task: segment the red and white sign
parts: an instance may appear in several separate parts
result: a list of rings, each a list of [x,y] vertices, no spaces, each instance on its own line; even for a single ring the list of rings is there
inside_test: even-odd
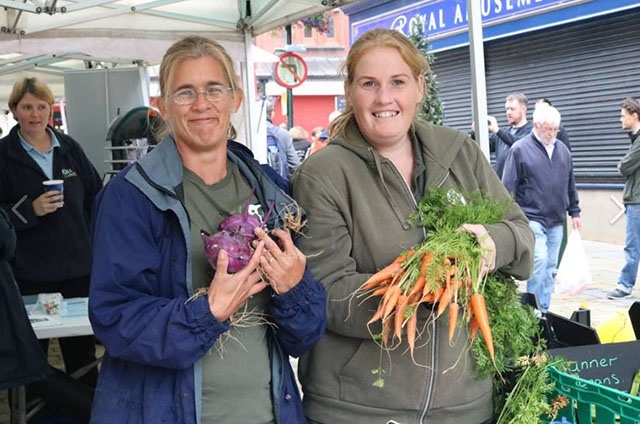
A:
[[[301,85],[307,78],[308,70],[307,65],[303,58],[298,54],[289,52],[283,54],[279,57],[280,61],[275,64],[274,73],[274,77],[277,83],[282,86],[288,88],[294,88]]]

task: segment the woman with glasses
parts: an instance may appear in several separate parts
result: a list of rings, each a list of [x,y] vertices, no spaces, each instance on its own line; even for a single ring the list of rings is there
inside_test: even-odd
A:
[[[230,56],[217,42],[196,35],[176,42],[167,50],[160,67],[161,110],[168,134],[155,149],[111,179],[97,200],[94,239],[95,250],[90,299],[90,318],[96,335],[106,350],[93,406],[92,423],[304,423],[300,397],[288,356],[299,356],[321,337],[325,324],[325,291],[306,269],[306,258],[294,244],[290,233],[279,228],[286,209],[296,205],[282,189],[286,184],[270,168],[259,166],[248,149],[236,142],[230,115],[238,110],[243,99]],[[268,208],[275,206],[267,223],[269,235],[261,228],[253,229],[256,237],[248,264],[235,273],[227,272],[232,248],[219,254],[213,269],[204,254],[201,230],[213,234],[224,217],[242,211],[249,198],[248,212],[266,218]]]

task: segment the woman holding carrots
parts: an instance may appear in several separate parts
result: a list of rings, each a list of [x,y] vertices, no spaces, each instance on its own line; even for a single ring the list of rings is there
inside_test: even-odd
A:
[[[403,252],[421,243],[425,237],[424,229],[408,225],[409,216],[416,211],[417,204],[433,187],[452,188],[464,192],[481,191],[498,200],[509,201],[509,196],[476,143],[461,132],[422,122],[415,117],[425,91],[424,73],[429,69],[427,61],[405,36],[394,30],[374,29],[362,35],[352,46],[345,62],[347,110],[331,124],[332,143],[303,162],[293,180],[293,197],[308,211],[309,233],[299,242],[315,277],[324,284],[328,293],[326,334],[300,362],[299,371],[307,417],[314,423],[400,423],[479,424],[491,421],[493,408],[491,379],[477,379],[467,337],[459,337],[449,343],[447,319],[429,319],[436,313],[427,307],[421,307],[412,325],[425,330],[413,340],[413,356],[404,348],[381,351],[379,342],[372,340],[369,323],[378,306],[378,297],[351,303],[352,295],[374,274],[387,266]],[[491,224],[464,224],[460,229],[472,233],[484,249],[483,272],[498,270],[525,280],[531,271],[534,240],[526,218],[514,203],[499,222]],[[371,371],[385,369],[383,388],[373,383],[380,378]],[[416,332],[406,332],[412,338]]]
[[[240,107],[243,97],[230,56],[218,42],[195,35],[175,42],[167,51],[160,66],[161,111],[170,134],[149,153],[111,179],[97,199],[94,236],[95,249],[89,307],[93,330],[106,349],[91,414],[91,423],[178,423],[182,424],[257,423],[304,423],[305,417],[289,356],[298,357],[322,336],[325,325],[325,290],[306,269],[306,258],[294,244],[290,232],[281,229],[286,207],[298,208],[283,190],[288,185],[271,168],[260,166],[246,147],[232,140],[236,134],[230,118]],[[250,213],[268,221],[269,234],[261,227],[252,228],[257,238],[247,265],[233,273],[229,270],[234,245],[223,245],[213,271],[204,253],[200,230],[213,234],[226,216],[238,213],[255,192],[256,201],[249,206]],[[271,204],[274,212],[265,217]]]

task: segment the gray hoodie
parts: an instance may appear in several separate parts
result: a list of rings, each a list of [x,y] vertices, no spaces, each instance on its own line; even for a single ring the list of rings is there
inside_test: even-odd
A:
[[[509,196],[477,144],[461,132],[429,124],[415,124],[414,149],[417,153],[414,169],[414,187],[410,189],[393,163],[380,155],[365,140],[354,123],[346,128],[347,139],[338,137],[303,163],[293,178],[293,196],[308,212],[309,233],[299,240],[314,276],[328,288],[327,330],[324,337],[299,362],[299,375],[303,388],[306,413],[311,420],[321,423],[374,424],[393,420],[405,424],[431,422],[442,424],[477,424],[490,420],[492,413],[492,379],[476,380],[474,361],[469,352],[466,334],[460,334],[454,347],[448,344],[445,319],[425,325],[429,310],[425,307],[417,327],[427,326],[423,337],[418,339],[413,361],[403,347],[384,354],[374,342],[366,324],[376,307],[376,301],[354,301],[349,297],[371,274],[387,265],[401,252],[424,240],[423,229],[407,226],[407,219],[430,186],[454,187],[469,192],[479,189],[506,200]],[[497,247],[497,268],[520,279],[526,279],[531,272],[534,240],[526,217],[515,203],[503,221],[487,228]],[[376,377],[371,371],[380,367],[386,369],[384,389],[371,386]]]

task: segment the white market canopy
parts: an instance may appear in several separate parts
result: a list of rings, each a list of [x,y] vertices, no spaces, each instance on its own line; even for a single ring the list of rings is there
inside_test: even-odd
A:
[[[63,95],[63,74],[64,70],[126,66],[145,66],[159,63],[165,51],[172,42],[187,35],[197,34],[213,38],[222,43],[239,63],[247,98],[255,98],[255,89],[252,83],[254,62],[268,59],[259,59],[259,51],[252,44],[252,37],[297,21],[305,17],[327,11],[355,1],[351,0],[0,0],[0,104],[5,104],[14,81],[22,76],[36,74],[47,82],[57,96]],[[247,129],[258,127],[249,121]],[[251,114],[245,111],[247,117],[251,120]]]

